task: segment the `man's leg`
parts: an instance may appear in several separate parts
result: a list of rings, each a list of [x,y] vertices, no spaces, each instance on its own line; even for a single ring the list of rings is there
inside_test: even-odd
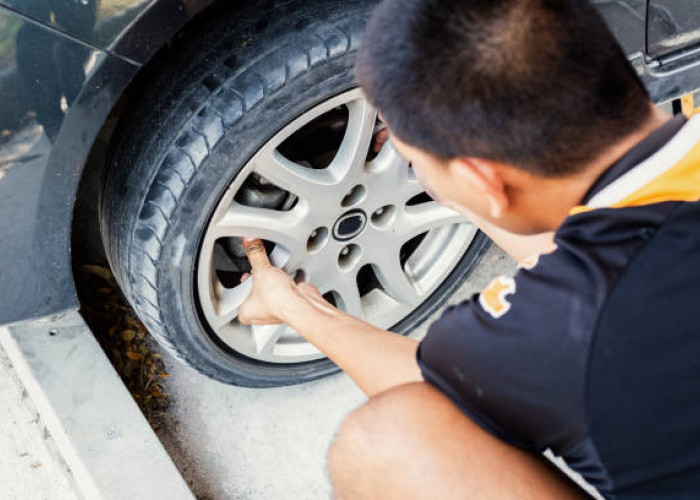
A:
[[[356,499],[479,499],[483,498],[506,499],[550,499],[590,498],[563,474],[541,457],[535,456],[510,446],[493,437],[475,424],[441,393],[424,382],[400,386],[381,394],[351,414],[343,424],[329,453],[330,472],[336,498],[343,500]]]

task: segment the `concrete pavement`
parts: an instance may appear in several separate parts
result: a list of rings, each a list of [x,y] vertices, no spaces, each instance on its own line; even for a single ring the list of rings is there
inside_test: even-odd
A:
[[[55,442],[42,421],[35,404],[29,397],[14,368],[4,351],[0,347],[0,427],[0,498],[7,500],[59,499],[64,500],[71,500],[80,498],[69,470],[57,449]]]
[[[180,364],[162,352],[170,375],[166,388],[172,398],[172,404],[158,432],[160,440],[197,498],[205,500],[244,499],[258,500],[267,499],[313,500],[331,498],[331,491],[326,472],[326,452],[336,430],[346,415],[366,399],[348,377],[342,374],[300,386],[272,389],[250,389],[228,386],[209,379]],[[68,499],[81,498],[79,476],[69,470],[51,435],[46,430],[44,416],[39,415],[9,359],[0,348],[0,408],[7,409],[0,413],[0,498],[11,500]],[[454,303],[465,299],[484,287],[494,275],[513,274],[516,265],[499,250],[493,247],[473,275],[449,302]],[[130,498],[164,497],[150,490],[159,480],[138,482],[136,473],[122,479],[134,490]],[[173,484],[164,484],[156,490],[173,500],[189,498],[189,491],[173,495]],[[131,461],[123,467],[149,475],[149,460]],[[429,321],[414,334],[418,338],[425,333]],[[111,473],[120,478],[118,465]],[[556,464],[567,469],[560,459]],[[585,487],[577,475],[571,475]]]

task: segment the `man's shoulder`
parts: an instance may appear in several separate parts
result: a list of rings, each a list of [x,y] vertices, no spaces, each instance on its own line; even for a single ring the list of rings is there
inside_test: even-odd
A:
[[[585,347],[595,333],[596,321],[620,277],[629,271],[630,264],[654,237],[679,205],[674,202],[640,207],[601,209],[569,217],[555,236],[555,249],[551,252],[524,261],[514,276],[496,276],[482,291],[470,300],[447,309],[440,320],[431,329],[431,336],[450,336],[475,335],[474,330],[505,337],[511,336],[529,339],[529,350],[556,341],[564,348],[569,343],[572,355],[585,356]]]
[[[540,338],[550,335],[559,335],[572,328],[578,330],[577,338],[582,338],[582,332],[590,328],[590,320],[602,306],[615,278],[621,271],[620,260],[607,262],[606,252],[599,248],[580,246],[559,239],[556,249],[550,253],[533,257],[522,262],[514,276],[497,276],[469,303],[464,303],[454,312],[459,313],[469,308],[475,308],[474,314],[487,316],[485,321],[492,323],[492,328],[514,328],[521,332],[534,331]]]
[[[426,380],[437,386],[478,423],[491,432],[512,444],[538,449],[554,442],[562,446],[570,446],[585,435],[585,423],[581,418],[586,375],[587,356],[593,337],[597,317],[608,292],[607,286],[600,281],[601,272],[591,267],[595,259],[589,260],[566,248],[558,248],[553,252],[525,263],[514,276],[498,276],[479,294],[446,310],[440,319],[431,326],[420,347],[418,360]],[[568,436],[561,434],[563,422],[567,422]]]

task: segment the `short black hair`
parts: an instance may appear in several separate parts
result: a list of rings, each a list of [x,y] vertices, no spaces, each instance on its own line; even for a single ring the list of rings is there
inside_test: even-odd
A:
[[[369,22],[358,57],[357,76],[369,99],[380,111],[392,131],[399,139],[441,158],[471,156],[504,162],[543,176],[560,176],[578,172],[620,138],[632,133],[650,118],[651,108],[647,92],[597,10],[586,0],[385,0],[377,8]]]

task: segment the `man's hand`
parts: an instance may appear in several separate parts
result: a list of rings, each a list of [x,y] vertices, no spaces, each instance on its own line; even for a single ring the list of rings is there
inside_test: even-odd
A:
[[[239,310],[238,318],[241,323],[246,325],[257,324],[278,324],[284,322],[282,311],[286,305],[299,299],[296,283],[288,274],[272,265],[269,260],[262,241],[258,239],[249,240],[244,238],[243,244],[252,269],[252,290],[248,298],[241,306]],[[242,280],[250,279],[251,275],[244,275]]]
[[[238,318],[242,324],[275,324],[286,323],[335,362],[352,377],[364,392],[370,397],[397,385],[423,380],[416,361],[417,341],[372,326],[339,310],[323,299],[318,289],[307,283],[296,284],[290,276],[270,263],[261,240],[243,239],[244,247],[252,268],[252,289],[250,295],[240,308]],[[244,276],[242,280],[251,279],[251,276]]]
[[[243,238],[243,244],[252,269],[252,275],[253,283],[251,293],[239,310],[238,320],[244,325],[261,324],[277,324],[289,322],[285,315],[285,311],[291,307],[298,307],[302,302],[311,305],[318,310],[325,313],[335,314],[339,312],[335,307],[324,299],[316,287],[308,283],[295,283],[293,279],[283,271],[273,266],[269,260],[262,241],[257,239],[250,240]],[[251,274],[247,274],[242,277],[242,282],[251,278]]]

